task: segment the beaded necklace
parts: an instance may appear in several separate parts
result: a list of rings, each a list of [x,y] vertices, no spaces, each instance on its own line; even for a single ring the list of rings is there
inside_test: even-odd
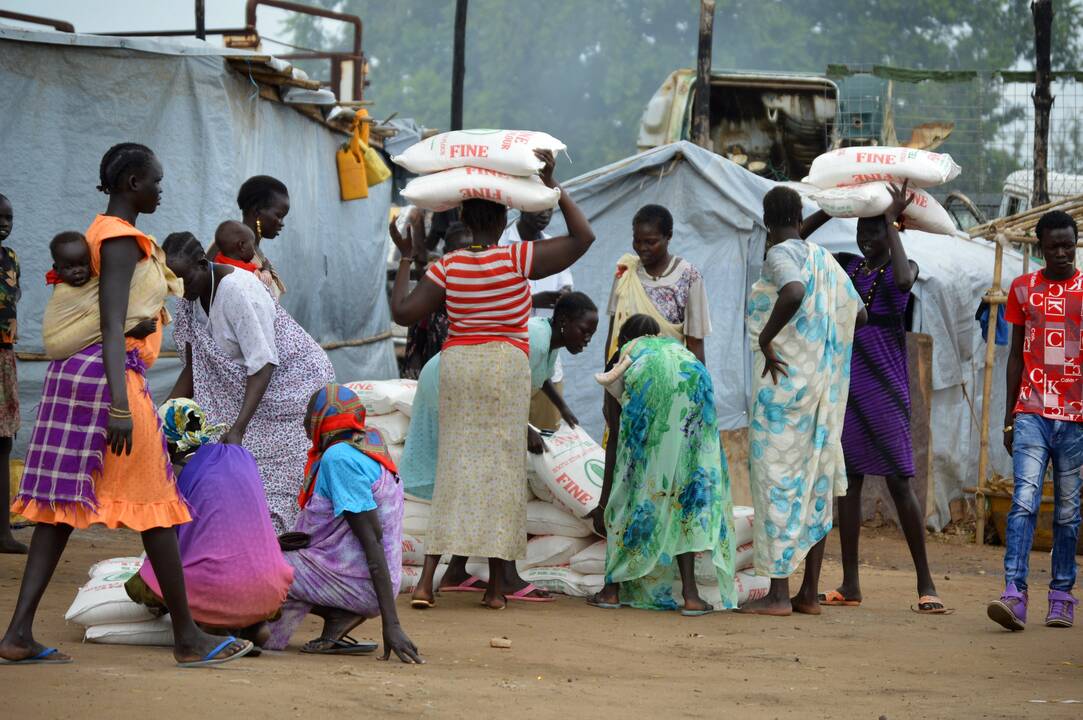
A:
[[[863,268],[876,275],[866,295],[863,299],[866,310],[871,310],[871,305],[876,291],[886,272],[887,267],[890,263],[890,260],[877,270],[869,268],[867,258],[860,263],[849,276],[852,282],[854,281],[856,276]]]

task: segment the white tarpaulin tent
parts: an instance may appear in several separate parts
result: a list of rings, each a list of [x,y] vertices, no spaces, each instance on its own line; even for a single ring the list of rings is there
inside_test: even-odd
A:
[[[222,57],[244,53],[191,40],[115,38],[0,28],[0,96],[5,98],[4,119],[0,127],[0,191],[11,199],[16,217],[9,241],[21,258],[23,297],[19,306],[20,352],[41,353],[40,322],[49,292],[42,279],[51,264],[47,244],[59,230],[85,230],[96,213],[104,210],[107,198],[97,191],[101,155],[115,142],[136,141],[154,148],[165,169],[163,202],[157,213],[139,218],[139,228],[161,239],[173,231],[191,231],[207,246],[219,222],[240,216],[235,200],[239,186],[249,176],[269,173],[288,185],[292,207],[283,234],[262,246],[289,287],[282,304],[321,343],[362,340],[384,335],[390,327],[384,277],[391,182],[372,188],[368,199],[341,203],[334,153],[344,136],[282,104],[261,99],[257,85],[228,66]],[[345,347],[329,352],[341,379],[384,378],[398,374],[390,338],[358,346]],[[19,363],[24,444],[39,398],[46,362]],[[155,397],[164,397],[180,369],[177,359],[162,359],[150,372]]]
[[[590,219],[597,238],[594,248],[573,267],[576,288],[589,294],[604,312],[618,257],[631,250],[631,220],[638,207],[654,202],[669,208],[675,220],[671,251],[695,264],[704,274],[714,332],[706,341],[707,364],[714,380],[719,421],[723,430],[745,427],[750,403],[751,357],[744,317],[746,295],[761,269],[766,233],[761,221],[763,195],[775,185],[700,147],[684,141],[645,152],[576,178],[565,185]],[[938,529],[950,521],[948,502],[963,495],[962,488],[976,483],[978,431],[963,391],[974,402],[973,411],[980,416],[981,335],[974,315],[981,297],[992,281],[993,250],[990,244],[908,230],[903,239],[911,258],[919,265],[913,330],[933,336],[933,437],[935,510],[928,523]],[[603,319],[598,336],[585,353],[574,357],[565,354],[565,395],[577,415],[596,438],[602,433],[601,392],[592,377],[602,363],[607,319]],[[831,220],[810,239],[835,252],[856,252],[856,220]],[[999,351],[1001,367],[996,374],[993,418],[1003,409],[1003,349]],[[1005,284],[1022,271],[1020,256],[1005,254]],[[998,443],[994,443],[992,468],[1007,471],[1011,461]],[[564,224],[557,215],[549,232],[561,232]],[[807,213],[817,209],[810,202]]]

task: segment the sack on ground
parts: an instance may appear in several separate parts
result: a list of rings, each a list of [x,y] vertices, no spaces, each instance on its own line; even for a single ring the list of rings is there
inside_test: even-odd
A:
[[[808,176],[802,181],[823,188],[843,187],[878,181],[885,181],[900,184],[909,179],[911,187],[928,188],[948,182],[958,177],[961,169],[949,155],[902,147],[847,147],[821,154],[813,161]]]
[[[767,595],[770,585],[770,578],[758,576],[752,571],[740,571],[735,574],[734,583],[737,596],[737,605],[740,606],[752,600],[759,599]],[[703,600],[713,605],[716,609],[723,607],[720,590],[716,580],[714,584],[697,583],[700,596]],[[672,586],[672,597],[680,604],[682,600],[682,586],[679,577]]]
[[[888,184],[884,182],[874,182],[856,186],[822,190],[810,196],[831,217],[853,218],[874,217],[882,214],[890,207],[892,200]],[[904,227],[940,234],[954,234],[956,228],[949,215],[940,203],[925,191],[917,188],[911,188],[907,193],[913,199],[903,212]]]
[[[424,546],[423,542],[420,538],[404,533],[402,537],[402,564],[405,566],[422,566],[424,563]]]
[[[410,418],[396,411],[388,414],[366,417],[366,426],[380,430],[384,441],[390,446],[404,444],[409,428]]]
[[[748,543],[752,542],[753,536],[754,514],[754,508],[747,506],[734,506],[733,511],[734,537],[734,543],[739,547]]]
[[[553,435],[545,439],[547,450],[543,454],[530,456],[532,465],[537,476],[548,488],[558,504],[579,518],[584,518],[597,507],[601,494],[605,464],[605,450],[591,438],[581,426],[572,428],[562,424]]]
[[[401,388],[399,395],[395,399],[393,403],[395,410],[409,418],[412,417],[412,407],[414,402],[414,398],[416,394],[416,384],[412,389],[405,386]]]
[[[534,567],[551,566],[563,566],[568,564],[572,557],[589,546],[592,542],[590,538],[582,538],[558,536],[535,536],[528,541],[526,559],[518,561],[517,566],[520,571]]]
[[[586,597],[600,591],[604,584],[604,577],[600,575],[583,575],[566,567],[537,567],[520,572],[523,579],[547,591],[575,597]]]
[[[420,580],[422,572],[422,567],[404,565],[401,570],[401,576],[399,592],[401,594],[412,593],[416,588]],[[435,571],[433,585],[434,589],[438,587],[447,568],[447,564],[439,564]]]
[[[572,557],[569,562],[570,569],[585,575],[605,574],[606,540],[599,540],[590,545]]]
[[[533,498],[551,504],[556,502],[555,496],[534,470],[532,457],[528,452],[528,457],[526,463],[526,468],[528,487]]]
[[[159,646],[173,647],[174,639],[170,616],[166,615],[161,617],[142,622],[120,623],[97,625],[86,629],[84,639],[89,642],[104,644]]]
[[[91,626],[141,622],[154,619],[153,613],[145,606],[131,601],[125,589],[125,584],[137,571],[125,571],[111,574],[99,575],[91,579],[87,584],[80,588],[72,604],[65,614],[65,620],[87,627]]]
[[[546,133],[529,131],[480,129],[472,129],[442,133],[416,143],[391,160],[413,173],[422,174],[469,166],[490,169],[513,175],[529,175],[542,170],[543,164],[534,153],[535,149],[552,151],[556,153],[566,149],[565,144]]]
[[[698,585],[718,585],[717,569],[713,563],[713,552],[706,551],[696,553],[694,566],[695,570],[695,579]],[[741,570],[752,567],[753,563],[753,543],[749,542],[735,548],[735,570]]]
[[[461,167],[414,178],[402,191],[402,196],[412,203],[427,210],[442,212],[458,207],[463,201],[471,199],[483,199],[523,211],[534,212],[554,208],[559,201],[560,191],[556,188],[549,188],[536,176],[520,177],[493,170],[474,167]]]
[[[145,559],[142,555],[138,557],[119,557],[100,561],[91,566],[88,572],[89,577],[91,578],[128,573],[129,577],[140,569]]]
[[[369,420],[372,416],[389,414],[396,411],[395,402],[405,397],[413,397],[417,385],[416,380],[406,379],[393,379],[377,381],[358,381],[346,383],[346,387],[357,394],[365,408]]]
[[[431,508],[429,504],[407,499],[404,503],[403,526],[403,533],[419,538],[424,538],[427,534],[429,523]]]
[[[558,535],[566,537],[588,537],[593,533],[590,525],[554,505],[540,501],[532,501],[527,503],[527,534],[532,535]]]

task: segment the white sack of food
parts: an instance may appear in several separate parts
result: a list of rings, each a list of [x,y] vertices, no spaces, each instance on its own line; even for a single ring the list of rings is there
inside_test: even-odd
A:
[[[422,572],[422,567],[404,565],[401,570],[401,576],[399,592],[401,594],[412,593],[416,588],[420,580]],[[433,585],[434,589],[438,587],[447,568],[447,564],[439,564],[434,573],[434,578]]]
[[[585,575],[605,574],[606,547],[606,540],[599,540],[590,545],[569,559],[569,568]]]
[[[469,558],[464,568],[468,575],[478,577],[482,582],[488,583],[490,577],[488,560],[480,558]]]
[[[414,402],[414,398],[416,394],[416,385],[412,388],[405,386],[401,387],[398,395],[393,403],[395,409],[399,412],[408,417],[412,417],[412,407]]]
[[[104,560],[96,563],[90,567],[88,574],[90,578],[96,578],[110,575],[127,573],[128,578],[141,568],[145,558],[142,556],[132,557],[121,557]]]
[[[752,542],[753,536],[754,514],[754,508],[747,506],[733,506],[733,513],[734,536],[733,541],[737,547]]]
[[[145,606],[131,601],[123,585],[136,573],[132,571],[109,574],[96,577],[80,588],[72,604],[65,614],[65,620],[87,627],[92,626],[143,622],[155,618],[154,614]]]
[[[534,470],[532,461],[529,452],[526,469],[528,488],[532,497],[541,501],[552,504],[556,502],[556,499],[549,488]]]
[[[403,526],[403,533],[420,538],[425,538],[428,529],[431,509],[429,504],[409,499],[405,499],[404,503]]]
[[[909,179],[911,187],[928,188],[951,181],[960,174],[961,169],[953,160],[950,155],[903,147],[847,147],[821,154],[813,161],[808,176],[802,180],[823,189],[883,181],[900,184]]]
[[[171,620],[168,614],[161,617],[142,622],[119,623],[96,625],[86,629],[84,639],[89,642],[104,644],[159,646],[173,647],[174,641]]]
[[[520,571],[535,567],[548,566],[552,567],[567,565],[572,557],[589,546],[592,542],[591,538],[581,537],[547,536],[535,536],[528,541],[526,559],[518,561],[517,566]]]
[[[577,597],[586,597],[600,591],[604,583],[604,577],[600,575],[585,576],[566,567],[537,567],[520,572],[523,579],[546,591]]]
[[[424,563],[424,542],[419,538],[403,532],[402,539],[402,564],[405,566],[422,566]]]
[[[558,504],[579,518],[584,518],[597,507],[601,495],[605,465],[605,450],[591,438],[581,426],[572,428],[562,424],[554,434],[545,438],[546,451],[541,454],[530,456],[534,472],[548,488]]]
[[[404,444],[409,429],[410,417],[396,411],[392,413],[367,417],[365,422],[366,426],[380,430],[384,441],[389,445],[395,445]]]
[[[346,383],[346,387],[357,394],[365,408],[367,417],[390,414],[396,411],[395,403],[404,397],[412,398],[416,391],[417,384],[416,380],[406,379],[393,379],[376,381],[358,381]]]
[[[593,531],[589,523],[579,519],[554,505],[540,501],[529,501],[527,505],[527,534],[532,535],[557,535],[567,537],[589,537]]]
[[[566,150],[565,144],[545,132],[512,130],[473,129],[446,132],[418,142],[406,149],[403,153],[392,158],[393,162],[416,174],[431,173],[468,166],[483,168],[521,176],[531,175],[540,171],[544,164],[535,156],[534,150],[549,150],[555,153]]]
[[[537,176],[520,177],[489,169],[473,167],[461,167],[413,178],[402,191],[403,197],[419,207],[437,212],[442,212],[458,207],[465,200],[482,199],[523,211],[536,212],[557,207],[561,190],[547,187]]]
[[[698,552],[695,557],[695,579],[697,584],[708,585],[718,585],[718,577],[716,569],[713,563],[713,554],[709,552]],[[752,567],[753,561],[753,543],[749,542],[736,548],[735,553],[735,570],[742,570]]]
[[[882,214],[891,206],[892,200],[888,182],[873,182],[861,185],[822,190],[810,196],[824,212],[833,217],[851,218],[874,217]],[[956,228],[950,216],[940,203],[925,191],[917,188],[910,188],[907,193],[913,200],[902,213],[905,227],[932,233],[952,235]]]
[[[404,452],[404,443],[388,445],[388,452],[397,468],[401,463]]]
[[[767,595],[770,585],[770,578],[758,576],[752,571],[740,571],[735,574],[734,581],[737,598],[737,605],[740,606],[752,600],[759,599]],[[701,598],[718,609],[722,608],[721,594],[717,581],[713,584],[697,583],[697,587]],[[672,587],[672,596],[679,606],[683,603],[681,580],[676,579]]]

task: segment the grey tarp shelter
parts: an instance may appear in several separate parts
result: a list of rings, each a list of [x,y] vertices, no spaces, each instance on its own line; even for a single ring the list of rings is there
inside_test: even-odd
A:
[[[8,244],[15,248],[21,260],[23,296],[19,308],[21,353],[41,353],[41,318],[49,293],[42,278],[51,265],[47,244],[61,230],[85,230],[108,199],[97,191],[101,155],[116,142],[136,141],[154,148],[165,169],[163,202],[156,214],[140,217],[139,228],[161,240],[171,232],[188,230],[208,246],[220,221],[240,218],[235,199],[240,184],[249,176],[266,173],[282,180],[290,190],[291,210],[281,236],[262,245],[289,288],[282,305],[321,343],[365,340],[386,334],[390,326],[385,286],[386,226],[390,202],[390,181],[372,188],[368,199],[341,203],[334,154],[344,136],[282,104],[262,99],[254,82],[228,67],[223,58],[245,53],[193,40],[107,37],[24,30],[0,26],[0,97],[4,97],[4,116],[0,128],[0,190],[14,203],[15,223]],[[390,337],[367,344],[329,351],[340,379],[385,378],[398,374]],[[19,365],[23,425],[16,454],[22,452],[38,400],[46,363],[23,361]],[[154,396],[164,398],[179,371],[179,360],[162,358],[150,372]]]
[[[598,238],[590,251],[573,268],[576,288],[589,294],[603,311],[603,321],[591,346],[581,356],[565,356],[565,398],[595,438],[602,434],[601,391],[592,378],[602,362],[607,320],[604,316],[618,257],[631,250],[631,220],[638,207],[653,202],[669,207],[675,222],[671,251],[688,259],[703,271],[714,331],[705,344],[707,363],[714,380],[719,423],[724,431],[748,426],[752,361],[744,316],[746,294],[761,270],[766,232],[762,224],[762,198],[775,184],[689,142],[680,142],[643,152],[564,183],[587,215]],[[906,231],[904,245],[921,270],[915,289],[914,330],[933,336],[933,403],[932,407],[935,510],[928,523],[939,530],[951,519],[947,503],[963,495],[963,487],[975,484],[979,437],[966,396],[980,418],[981,335],[973,316],[983,293],[991,283],[994,252],[990,244],[954,237]],[[856,221],[835,219],[810,238],[833,252],[856,252]],[[1003,409],[1003,349],[998,349],[1001,368],[996,373],[994,418]],[[1021,273],[1022,261],[1018,255],[1005,254],[1005,282]],[[1011,461],[997,442],[993,444],[993,467],[1005,473]],[[563,223],[558,214],[550,232],[563,232]],[[808,202],[807,213],[817,209]]]

